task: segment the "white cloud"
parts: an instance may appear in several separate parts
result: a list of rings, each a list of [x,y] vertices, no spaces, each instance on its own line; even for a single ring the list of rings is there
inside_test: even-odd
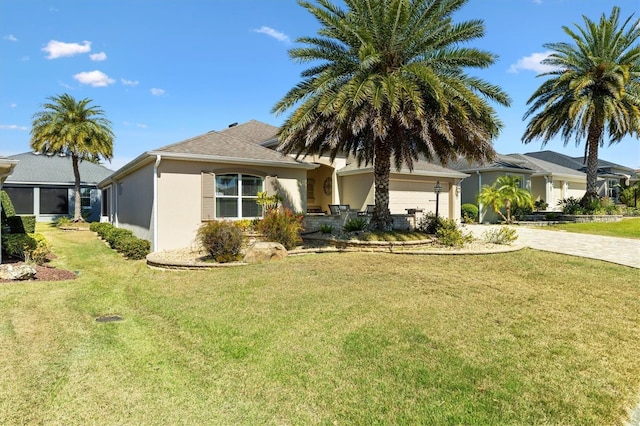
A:
[[[105,87],[115,82],[115,80],[110,78],[102,72],[97,70],[87,72],[82,72],[74,75],[73,78],[82,84],[87,84],[93,87]]]
[[[533,0],[533,3],[540,5],[544,2],[541,0]]]
[[[552,52],[548,51],[546,52],[538,53],[534,53],[529,56],[524,57],[519,59],[516,63],[511,65],[508,71],[512,73],[516,73],[520,70],[526,70],[533,71],[540,74],[557,70],[558,68],[550,65],[542,64],[542,61],[548,57]]]
[[[28,127],[15,125],[0,125],[0,130],[19,130],[24,131],[28,130]]]
[[[139,83],[139,81],[135,81],[129,80],[122,78],[121,79],[121,83],[126,86],[137,86]]]
[[[140,128],[145,129],[148,127],[147,124],[143,123],[138,123],[137,122],[136,127]]]
[[[17,104],[15,103],[13,103],[11,104],[10,105],[11,108],[16,108],[17,106]]]
[[[102,52],[98,52],[100,53],[90,54],[89,56],[92,61],[103,61],[107,59],[107,57],[106,53]]]
[[[259,33],[265,34],[281,42],[288,44],[290,43],[290,41],[289,37],[285,34],[274,29],[266,26],[263,26],[258,29],[255,29],[254,32]]]
[[[20,61],[25,62],[30,60],[30,57],[28,56],[22,56],[20,59]]]
[[[155,96],[160,96],[164,94],[165,92],[165,90],[164,89],[156,88],[151,88],[150,93]]]
[[[14,42],[17,42],[18,40],[14,35],[10,34],[5,36],[4,35],[3,39]]]
[[[60,57],[64,57],[73,56],[77,54],[90,52],[91,48],[91,42],[87,41],[83,41],[82,44],[76,43],[68,43],[52,40],[41,50],[48,53],[47,59],[55,59]]]

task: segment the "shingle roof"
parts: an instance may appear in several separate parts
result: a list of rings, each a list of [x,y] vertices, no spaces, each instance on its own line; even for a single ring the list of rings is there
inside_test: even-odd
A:
[[[282,163],[301,164],[297,161],[274,150],[263,147],[258,143],[271,139],[276,135],[278,128],[255,120],[250,121],[221,131],[213,131],[173,144],[162,147],[153,151],[160,153],[188,154],[264,161],[274,161]]]
[[[546,150],[547,151],[542,151],[525,153],[526,156],[532,157],[562,166],[568,168],[575,170],[579,170],[584,167],[583,162],[579,159],[566,155],[552,151]]]
[[[526,154],[511,154],[503,156],[504,157],[522,161],[521,165],[533,170],[538,174],[545,174],[579,177],[586,177],[585,173],[561,165],[536,158]]]
[[[469,161],[463,158],[459,158],[455,161],[448,164],[448,167],[455,170],[465,171],[505,169],[510,169],[521,172],[533,172],[532,169],[525,166],[522,161],[517,161],[514,159],[499,154],[493,162],[481,163],[477,161]]]
[[[29,152],[7,157],[10,159],[18,161],[12,174],[7,178],[6,183],[40,183],[63,184],[73,184],[75,180],[73,173],[72,161],[70,156],[46,155]],[[80,177],[82,184],[96,184],[110,175],[113,171],[101,165],[82,160],[79,164]]]
[[[461,177],[459,178],[469,176],[453,169],[444,167],[441,165],[422,160],[423,161],[415,161],[413,165],[413,170],[411,171],[405,166],[402,167],[399,173],[405,174],[428,175],[438,176]],[[355,161],[336,171],[340,175],[355,173],[359,171],[365,172],[365,171],[373,171],[373,165],[369,164],[367,167],[363,164],[359,166],[356,161]],[[393,164],[393,158],[392,160],[391,173],[398,173],[398,172]]]

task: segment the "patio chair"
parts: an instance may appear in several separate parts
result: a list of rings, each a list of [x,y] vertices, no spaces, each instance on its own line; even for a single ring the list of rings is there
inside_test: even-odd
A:
[[[373,215],[373,210],[374,212],[375,205],[372,205],[370,204],[366,206],[366,210],[358,212],[358,216],[369,216]]]
[[[343,204],[335,205],[331,204],[333,205],[329,205],[330,213],[332,215],[338,215],[343,212],[347,212],[351,209],[349,204]]]

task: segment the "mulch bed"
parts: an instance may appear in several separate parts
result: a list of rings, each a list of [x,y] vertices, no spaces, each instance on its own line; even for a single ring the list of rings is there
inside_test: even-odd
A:
[[[21,282],[44,281],[54,281],[71,280],[76,278],[76,274],[74,272],[56,268],[45,264],[43,265],[31,265],[37,270],[34,279],[25,281],[7,280],[0,279],[0,283],[14,283]],[[3,255],[2,262],[4,264],[9,264],[18,265],[26,263],[18,259],[8,258]]]

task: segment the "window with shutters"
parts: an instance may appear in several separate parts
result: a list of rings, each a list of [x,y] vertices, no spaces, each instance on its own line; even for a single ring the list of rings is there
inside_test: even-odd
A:
[[[261,217],[262,209],[257,203],[258,192],[263,191],[263,178],[257,176],[238,174],[222,174],[215,176],[215,217],[220,219],[225,218],[256,218]]]

